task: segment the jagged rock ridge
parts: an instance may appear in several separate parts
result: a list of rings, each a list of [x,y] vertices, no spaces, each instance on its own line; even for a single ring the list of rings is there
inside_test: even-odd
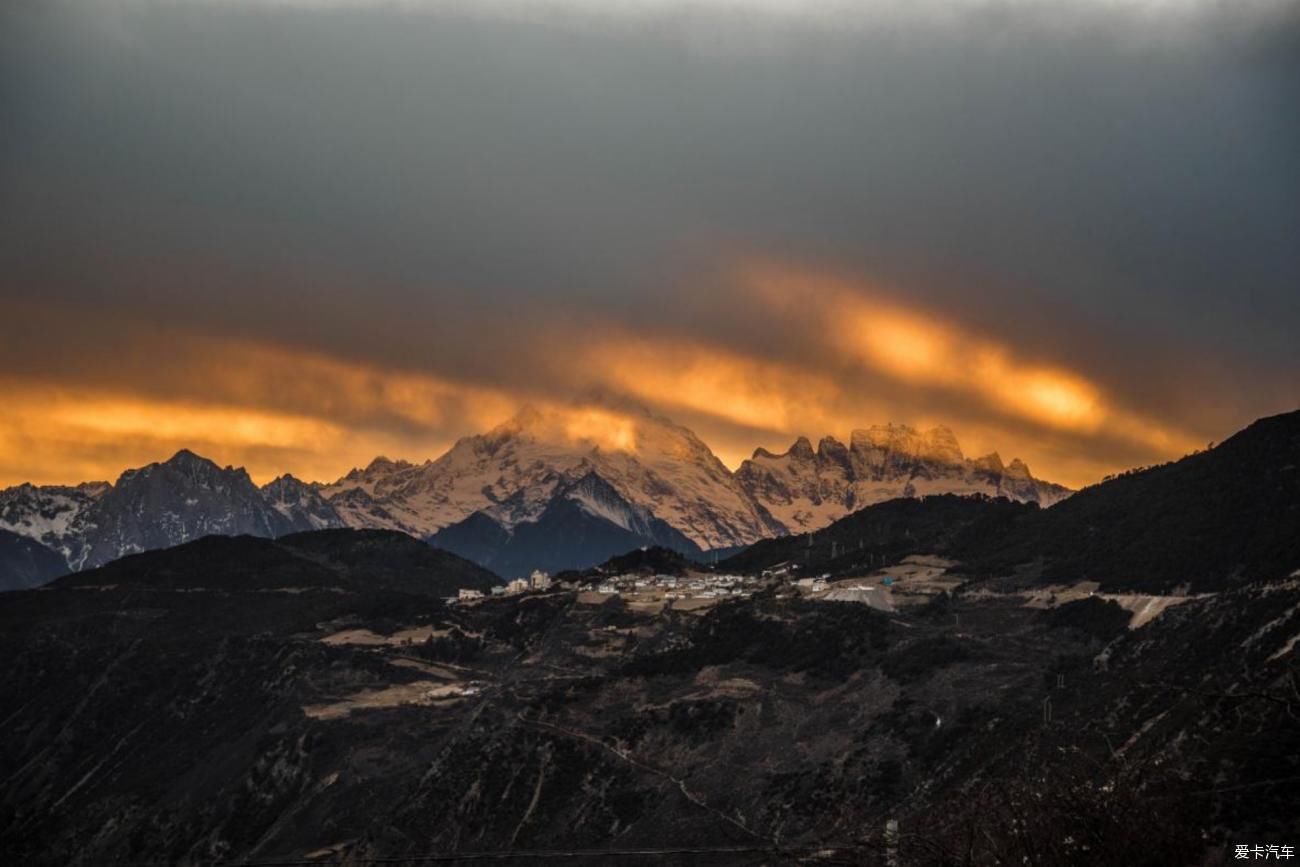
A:
[[[344,526],[337,513],[314,490],[291,477],[282,477],[259,490],[243,468],[223,467],[186,449],[166,461],[123,472],[115,484],[93,483],[72,488],[23,485],[0,492],[0,528],[31,537],[61,554],[73,570],[95,567],[128,554],[173,546],[208,535],[248,535],[274,537],[301,531]]]
[[[738,482],[749,495],[791,533],[818,529],[857,509],[890,499],[945,493],[990,495],[1048,506],[1067,497],[1072,492],[1062,486],[1035,479],[1022,461],[1015,459],[1005,465],[997,452],[975,459],[965,457],[953,432],[944,426],[922,432],[906,425],[890,425],[853,431],[848,446],[830,436],[822,439],[815,451],[808,439],[801,437],[783,454],[776,455],[761,448],[735,472]]]

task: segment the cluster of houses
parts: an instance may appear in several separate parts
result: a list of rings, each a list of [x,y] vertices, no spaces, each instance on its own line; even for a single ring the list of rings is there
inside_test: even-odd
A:
[[[595,588],[597,592],[609,595],[649,593],[660,595],[665,599],[714,598],[751,595],[761,580],[753,576],[696,573],[686,576],[663,574],[650,575],[629,573],[606,578]],[[507,585],[494,587],[487,593],[477,589],[461,588],[455,600],[463,602],[482,599],[489,595],[494,596],[514,595],[532,591],[544,591],[553,587],[553,579],[545,572],[539,570],[532,573],[529,577],[512,579]]]
[[[664,599],[712,598],[734,596],[747,596],[752,594],[758,581],[754,576],[720,575],[696,573],[689,576],[628,574],[610,577],[597,586],[596,591],[603,594],[646,593],[661,593]]]
[[[783,581],[802,594],[815,594],[828,601],[867,601],[867,597],[883,600],[894,581],[888,576],[879,581],[882,587],[875,587],[870,579],[862,579],[857,583],[840,582],[832,587],[829,574],[801,577],[797,575],[797,565],[787,563],[765,570],[758,576],[693,572],[686,575],[628,573],[605,577],[594,589],[599,593],[609,595],[651,594],[667,600],[750,596],[759,585],[767,585],[774,579]],[[493,587],[486,593],[477,589],[461,588],[456,600],[469,601],[492,596],[516,595],[532,591],[547,591],[555,585],[554,579],[545,571],[537,570],[527,577],[515,578],[504,585]]]
[[[767,570],[760,577],[728,574],[693,573],[685,575],[627,573],[604,578],[595,589],[598,593],[609,595],[648,595],[666,600],[708,599],[751,596],[759,586],[767,584],[773,578],[786,579],[800,594],[815,594],[824,601],[862,603],[885,610],[894,610],[888,591],[893,581],[887,577],[880,582],[884,587],[877,587],[865,579],[857,583],[841,582],[832,588],[828,575],[797,577],[792,568],[779,568]],[[515,595],[532,591],[546,591],[555,583],[548,573],[538,570],[526,578],[517,578],[502,586],[493,587],[489,592],[492,596]],[[478,589],[461,588],[457,599],[462,602],[481,599],[488,595]]]
[[[544,591],[550,589],[553,582],[548,573],[536,569],[529,577],[512,579],[504,588],[497,587],[492,589],[494,595],[512,595],[532,591]]]
[[[531,591],[546,591],[552,586],[553,580],[549,574],[540,570],[535,570],[529,577],[513,579],[505,585],[498,586],[491,588],[490,594],[494,596],[507,595],[514,595]],[[486,594],[480,590],[468,588],[460,588],[457,598],[460,601],[469,601],[484,598]]]

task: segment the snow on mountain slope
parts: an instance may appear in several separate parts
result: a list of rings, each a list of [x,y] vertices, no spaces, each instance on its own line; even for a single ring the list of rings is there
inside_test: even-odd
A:
[[[906,425],[888,425],[853,431],[848,447],[831,437],[823,438],[815,451],[807,439],[800,437],[785,454],[775,455],[761,448],[737,470],[736,478],[743,490],[793,533],[817,529],[861,507],[890,499],[946,493],[1004,496],[1014,500],[1050,505],[1072,493],[1067,488],[1034,479],[1025,465],[1017,459],[1005,466],[996,452],[978,459],[966,459],[953,432],[942,426],[922,433]]]
[[[430,543],[478,562],[506,577],[524,575],[538,568],[550,571],[586,568],[631,550],[655,545],[689,555],[699,555],[700,549],[690,539],[644,507],[627,502],[608,482],[592,471],[576,481],[559,489],[534,520],[520,521],[508,530],[485,512],[478,512],[429,536]]]
[[[657,542],[663,541],[659,537],[665,528],[676,534],[667,523],[658,518],[647,507],[630,504],[607,482],[594,471],[558,492],[556,496],[576,505],[587,516],[604,521],[645,539]]]
[[[690,431],[644,409],[595,406],[573,411],[527,409],[485,434],[463,438],[439,459],[419,465],[380,460],[320,490],[346,521],[355,526],[389,526],[425,536],[482,510],[505,528],[536,519],[560,489],[594,471],[631,504],[645,508],[704,548],[748,543],[783,529],[751,501],[711,450]]]
[[[24,484],[0,490],[0,528],[33,539],[63,555],[65,559],[71,561],[73,549],[79,547],[78,539],[90,529],[86,515],[95,502],[112,487],[106,482],[89,482],[76,486],[39,486]]]
[[[291,475],[285,474],[262,487],[261,492],[271,506],[285,518],[296,531],[339,528],[346,525],[336,510],[313,486],[303,482]]]

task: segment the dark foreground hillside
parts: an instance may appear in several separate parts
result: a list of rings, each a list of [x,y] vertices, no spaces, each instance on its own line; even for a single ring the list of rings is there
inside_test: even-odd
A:
[[[979,495],[965,496],[946,494],[917,498],[900,498],[865,507],[814,533],[763,540],[724,560],[719,569],[752,572],[790,566],[806,574],[858,572],[889,564],[913,554],[957,555],[978,546],[1013,538],[1039,510],[1039,506]]]
[[[375,863],[374,858],[534,852],[533,862],[574,864],[881,864],[895,845],[899,864],[1221,864],[1236,842],[1294,842],[1300,813],[1300,585],[1290,582],[1250,586],[1181,605],[1131,631],[1128,613],[1099,597],[1041,611],[1003,593],[938,597],[888,615],[857,604],[804,600],[775,585],[753,597],[690,612],[628,605],[616,597],[560,592],[451,607],[397,578],[421,557],[399,537],[312,535],[277,543],[223,539],[127,559],[42,589],[7,595],[0,606],[0,852],[8,864],[238,863],[310,858],[321,863]],[[390,571],[382,554],[417,559]],[[896,844],[883,838],[888,819],[900,822]]]
[[[435,549],[403,533],[383,530],[333,529],[293,534],[275,540],[250,536],[209,536],[168,549],[129,556],[93,570],[67,575],[57,582],[57,588],[96,588],[195,591],[262,591],[303,592],[308,590],[353,591],[383,590],[443,598],[455,595],[460,587],[486,590],[501,581],[493,573],[451,553]]]
[[[1086,489],[1031,518],[1014,534],[1002,540],[985,539],[961,551],[962,558],[983,571],[994,572],[1037,559],[1044,563],[1043,580],[1100,580],[1104,586],[1150,592],[1166,592],[1181,587],[1201,592],[1235,588],[1251,581],[1283,578],[1300,568],[1300,411],[1258,420],[1218,446],[1166,465],[1129,473]]]

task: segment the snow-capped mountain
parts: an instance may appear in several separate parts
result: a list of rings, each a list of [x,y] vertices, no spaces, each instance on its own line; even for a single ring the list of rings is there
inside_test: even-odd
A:
[[[349,525],[389,527],[425,537],[481,511],[506,529],[537,519],[560,490],[594,472],[622,498],[670,524],[701,548],[737,545],[782,532],[784,528],[749,497],[726,466],[691,431],[644,409],[621,410],[613,423],[612,414],[598,408],[588,416],[573,417],[529,408],[487,433],[461,439],[443,457],[418,465],[381,458],[320,490]],[[603,428],[610,423],[619,426],[613,434]]]
[[[294,532],[335,527],[395,529],[445,545],[481,563],[508,564],[513,571],[530,556],[557,569],[597,561],[631,547],[661,545],[686,553],[745,545],[762,538],[820,528],[858,508],[887,499],[942,493],[981,493],[1049,505],[1071,493],[1063,487],[1035,479],[1018,459],[1004,465],[997,453],[969,460],[946,427],[923,432],[897,424],[854,431],[848,446],[828,436],[815,448],[803,437],[780,456],[760,449],[733,474],[693,432],[643,408],[595,402],[571,411],[527,409],[487,433],[461,439],[441,457],[419,464],[380,458],[330,484],[308,484],[286,474],[259,489],[242,468],[224,467],[184,449],[167,461],[124,472],[114,484],[95,482],[74,487],[21,485],[0,491],[0,528],[32,539],[60,554],[74,570],[100,565],[125,554],[171,546],[208,534],[279,536]]]
[[[81,539],[88,530],[86,515],[97,500],[112,488],[108,482],[88,482],[75,486],[38,486],[27,483],[0,490],[0,528],[30,538],[59,553],[70,563],[73,558],[73,548],[79,548]]]
[[[685,535],[646,509],[628,502],[598,474],[592,472],[558,490],[535,519],[519,522],[508,528],[493,519],[487,511],[481,511],[428,537],[431,544],[468,558],[507,577],[523,575],[535,569],[554,571],[592,566],[614,556],[639,547],[657,546],[696,556],[701,549]]]
[[[1033,478],[1027,466],[1017,458],[1005,466],[997,452],[973,460],[965,457],[953,432],[944,426],[921,432],[908,426],[891,424],[853,431],[848,447],[831,436],[822,439],[815,451],[808,439],[801,437],[784,453],[777,455],[760,448],[734,474],[742,489],[791,533],[817,529],[861,507],[890,499],[943,493],[968,494],[978,493],[1048,506],[1070,495],[1070,489]]]

